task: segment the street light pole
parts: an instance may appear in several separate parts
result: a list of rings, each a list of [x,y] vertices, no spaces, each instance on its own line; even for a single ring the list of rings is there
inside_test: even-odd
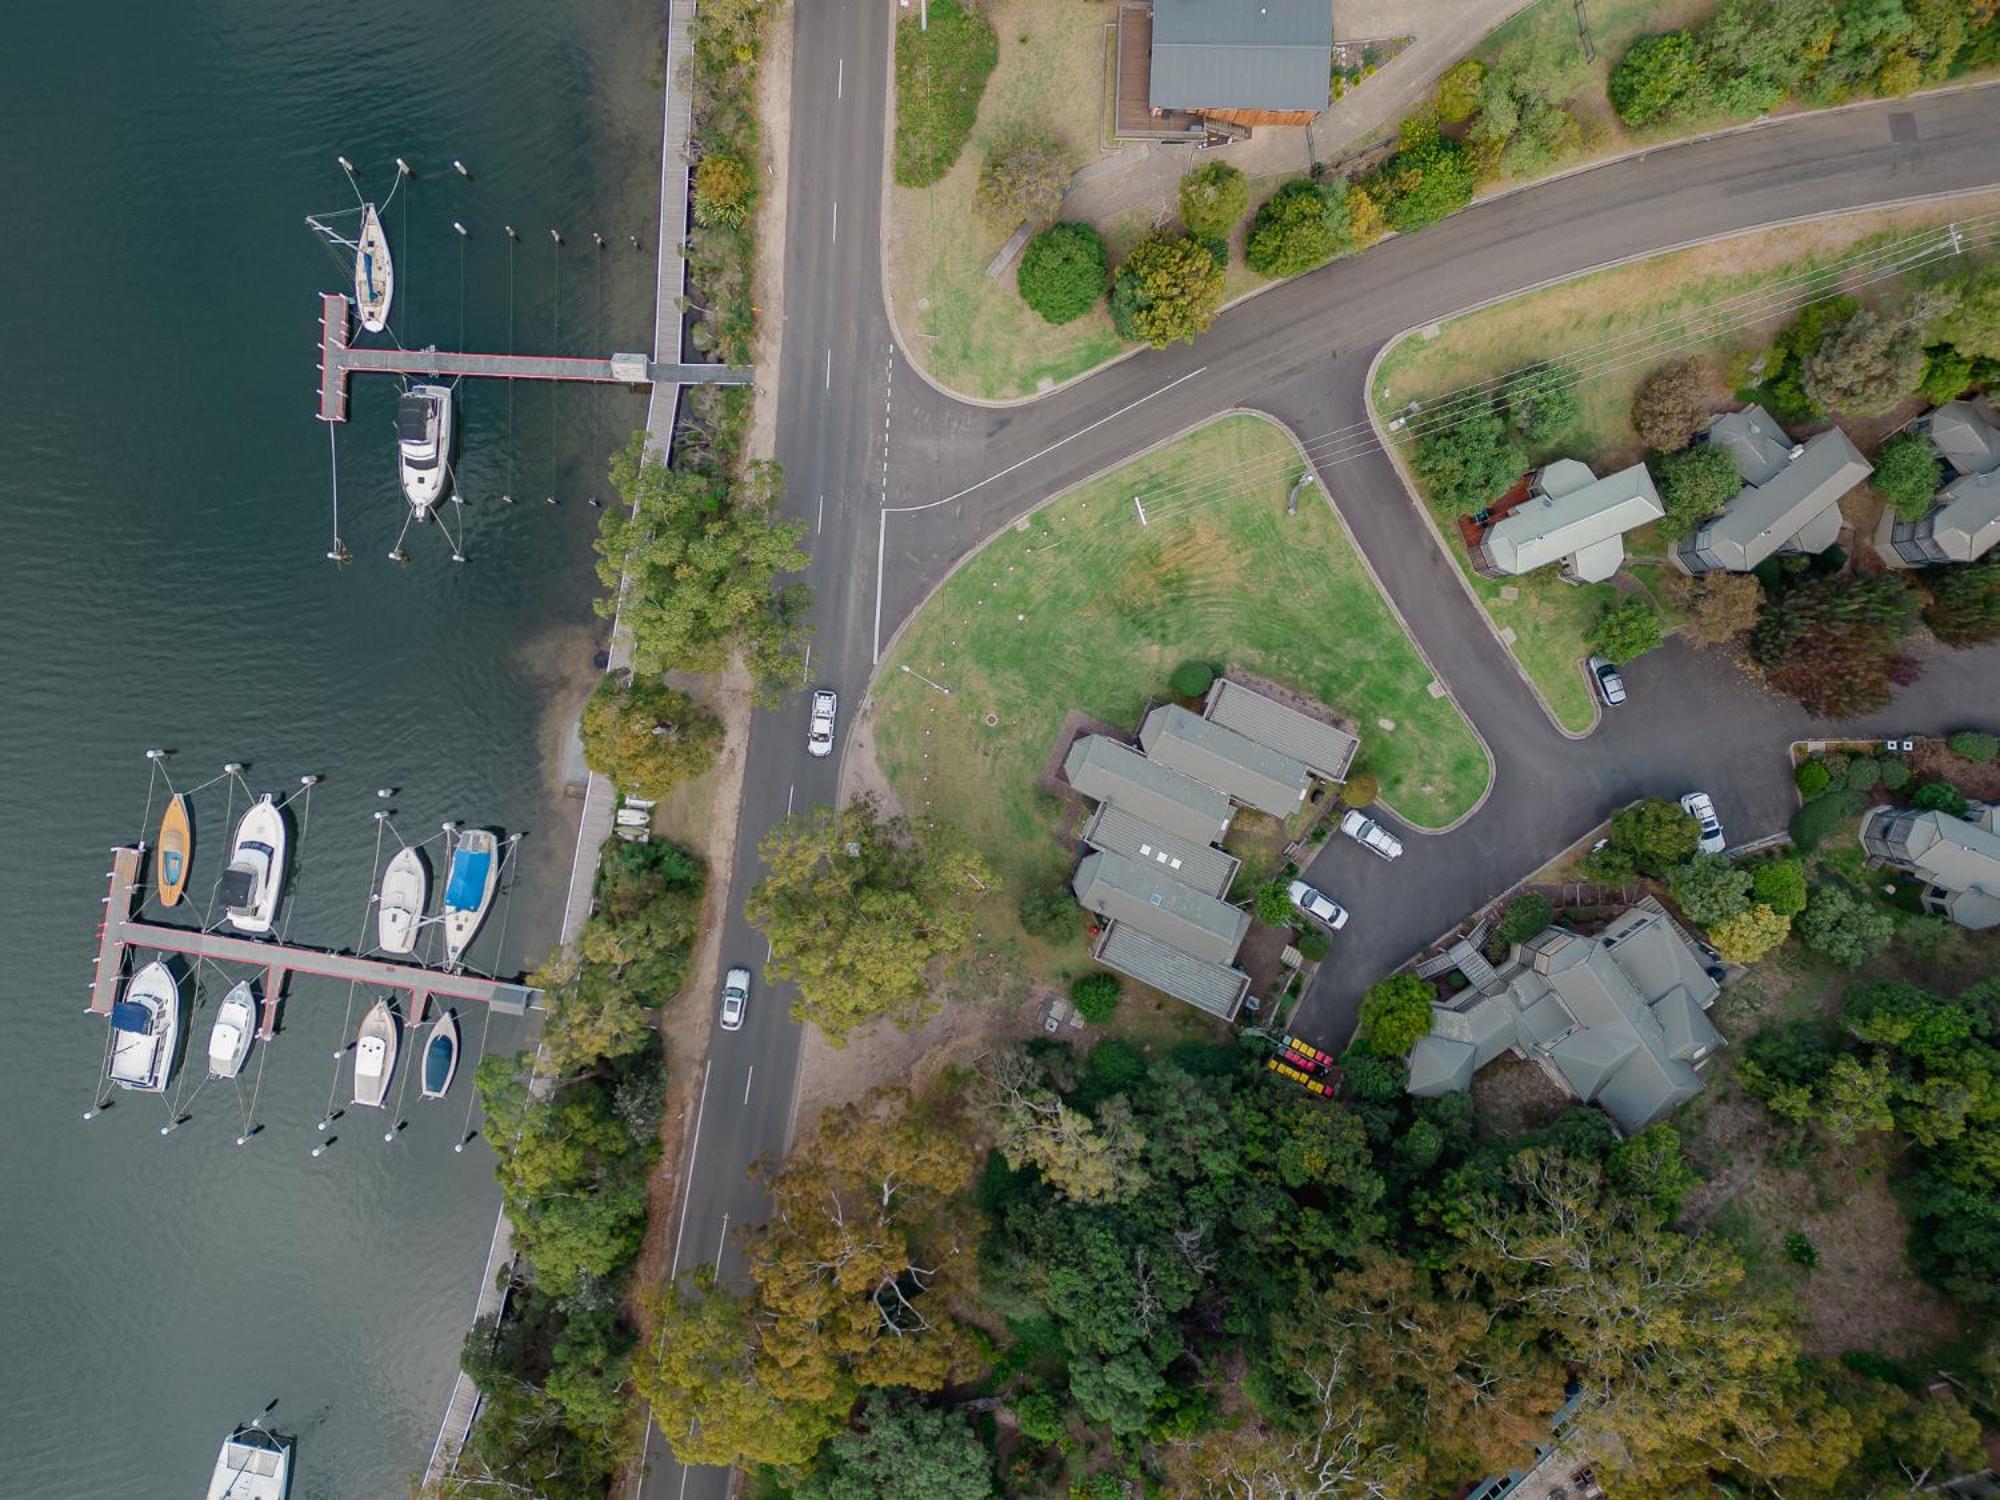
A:
[[[941,694],[949,696],[953,692],[951,688],[936,682],[923,674],[914,670],[911,666],[906,663],[902,665],[902,671],[916,677]]]

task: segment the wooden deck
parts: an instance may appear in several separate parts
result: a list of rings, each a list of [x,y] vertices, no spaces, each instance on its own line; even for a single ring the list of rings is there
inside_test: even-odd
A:
[[[1152,110],[1149,105],[1152,32],[1153,26],[1150,0],[1123,0],[1117,11],[1114,134],[1116,139],[1165,140],[1202,140],[1207,131],[1200,117],[1184,111]]]

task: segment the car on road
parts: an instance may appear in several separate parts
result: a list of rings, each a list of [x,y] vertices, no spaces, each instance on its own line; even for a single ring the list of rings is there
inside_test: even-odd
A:
[[[745,1017],[751,982],[750,971],[744,967],[733,967],[727,971],[723,988],[720,1018],[721,1028],[727,1032],[741,1029]]]
[[[813,692],[810,707],[808,742],[809,753],[816,757],[824,757],[830,754],[833,747],[838,701],[836,693],[829,689],[818,689]]]
[[[1606,658],[1594,655],[1588,659],[1588,669],[1600,697],[1607,706],[1618,706],[1626,701],[1626,689],[1618,667]]]
[[[1312,886],[1301,880],[1292,880],[1288,886],[1288,896],[1296,909],[1334,931],[1339,931],[1347,923],[1349,914],[1345,909]]]
[[[1381,857],[1392,860],[1399,857],[1403,851],[1402,841],[1358,809],[1351,809],[1343,815],[1339,825],[1340,831]]]
[[[1692,791],[1679,798],[1681,809],[1698,822],[1700,833],[1698,848],[1703,853],[1721,853],[1726,847],[1726,840],[1711,798],[1706,792]]]

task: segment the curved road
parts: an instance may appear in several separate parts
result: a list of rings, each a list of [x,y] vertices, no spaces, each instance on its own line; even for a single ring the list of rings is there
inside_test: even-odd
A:
[[[809,524],[816,628],[810,679],[841,691],[844,729],[858,711],[879,646],[966,551],[1029,507],[1160,440],[1233,406],[1264,409],[1304,438],[1366,422],[1365,375],[1377,350],[1403,330],[1601,263],[1791,218],[2000,185],[2000,87],[1794,118],[1635,156],[1491,200],[1429,229],[1271,289],[1230,311],[1194,345],[1135,356],[1035,404],[1000,409],[962,403],[926,384],[897,353],[881,290],[879,231],[893,5],[837,0],[796,9],[778,440],[790,514]],[[1422,648],[1494,753],[1496,790],[1485,806],[1449,838],[1411,838],[1394,866],[1335,839],[1309,873],[1353,910],[1354,923],[1308,999],[1301,1028],[1327,1039],[1344,1038],[1361,988],[1634,795],[1709,788],[1734,841],[1781,827],[1792,803],[1777,748],[1815,727],[1720,664],[1673,644],[1627,669],[1630,703],[1586,741],[1555,731],[1466,593],[1386,456],[1371,452],[1321,476]],[[745,1029],[714,1035],[684,1176],[673,1266],[717,1265],[725,1281],[743,1275],[729,1228],[759,1221],[767,1204],[751,1170],[789,1145],[801,1030],[786,1017],[789,992],[760,978]],[[761,964],[767,945],[742,916],[742,894],[757,876],[757,841],[790,810],[833,801],[837,767],[805,755],[802,699],[754,720],[723,962]],[[1936,654],[1924,679],[1862,733],[2000,725],[2000,649]],[[680,1468],[651,1429],[642,1495],[723,1497],[724,1471]]]

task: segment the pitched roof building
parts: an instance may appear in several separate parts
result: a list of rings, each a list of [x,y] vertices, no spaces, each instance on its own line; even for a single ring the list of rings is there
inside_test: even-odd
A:
[[[1205,962],[1225,964],[1234,958],[1250,921],[1247,913],[1176,879],[1151,863],[1143,864],[1121,855],[1099,851],[1083,858],[1071,882],[1080,905],[1112,921],[1124,923]]]
[[[1153,0],[1148,102],[1153,111],[1187,111],[1244,124],[1306,123],[1329,103],[1331,79],[1332,5],[1324,0]]]
[[[1943,481],[1931,510],[1915,521],[1900,520],[1892,509],[1886,509],[1875,536],[1876,549],[1892,566],[1921,566],[1978,560],[2000,543],[2000,418],[1985,401],[1953,401],[1920,418],[1912,430],[1927,435],[1944,468]]]
[[[1859,833],[1866,853],[1926,882],[1922,898],[1925,908],[1973,931],[2000,926],[2000,805],[1973,803],[1964,820],[1935,810],[1922,811],[1909,807],[1875,806],[1864,818]]]
[[[1476,569],[1487,576],[1518,576],[1560,561],[1564,580],[1574,583],[1600,582],[1611,578],[1624,563],[1623,534],[1661,518],[1665,509],[1643,462],[1599,479],[1577,459],[1558,459],[1537,474],[1529,498],[1489,528],[1472,556]]]
[[[1100,734],[1076,739],[1064,760],[1064,773],[1072,788],[1096,801],[1115,803],[1144,820],[1202,845],[1219,841],[1227,828],[1232,811],[1228,797],[1217,789],[1153,761],[1130,747]]]
[[[1673,558],[1683,571],[1696,575],[1715,570],[1746,572],[1777,552],[1818,553],[1833,545],[1840,533],[1839,499],[1871,474],[1873,468],[1838,427],[1796,445],[1762,406],[1753,405],[1740,412],[1722,414],[1711,422],[1706,439],[1730,453],[1745,486],[1719,513],[1673,551]]]
[[[1097,962],[1227,1021],[1236,1018],[1251,979],[1239,969],[1199,959],[1170,944],[1146,934],[1126,922],[1114,922],[1103,931],[1092,953]]]
[[[1349,732],[1282,703],[1239,682],[1220,677],[1211,685],[1204,707],[1204,717],[1289,757],[1330,782],[1343,780],[1359,747],[1359,740]]]
[[[1141,864],[1151,864],[1183,883],[1219,899],[1225,896],[1240,866],[1240,860],[1220,848],[1197,843],[1152,824],[1112,802],[1103,802],[1083,832],[1083,840],[1090,848],[1123,856]]]
[[[1656,901],[1646,897],[1594,938],[1553,927],[1518,946],[1485,986],[1433,1007],[1433,1030],[1411,1050],[1407,1088],[1414,1095],[1434,1095],[1465,1089],[1478,1069],[1505,1051],[1535,1061],[1561,1086],[1585,1102],[1596,1102],[1628,1136],[1650,1124],[1702,1090],[1696,1070],[1723,1041],[1706,1014],[1719,990],[1704,962]]]
[[[1312,777],[1306,765],[1234,730],[1197,715],[1174,703],[1156,706],[1142,723],[1139,738],[1149,760],[1218,788],[1233,801],[1283,819],[1301,809]]]

